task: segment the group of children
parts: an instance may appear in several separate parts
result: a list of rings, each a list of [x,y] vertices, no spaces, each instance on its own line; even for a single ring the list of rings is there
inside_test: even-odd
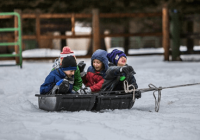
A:
[[[87,72],[84,71],[84,65],[79,71],[79,65],[77,65],[76,58],[74,54],[69,47],[66,46],[61,53],[59,58],[55,60],[53,68],[43,83],[40,88],[40,94],[67,94],[71,93],[84,94],[89,94],[101,91],[123,90],[123,81],[126,80],[128,84],[132,84],[137,90],[138,86],[134,75],[135,73],[132,66],[127,65],[127,58],[124,52],[117,49],[115,49],[110,53],[108,53],[104,50],[99,49],[94,52],[91,58],[91,66],[89,66]],[[82,89],[82,83],[86,86]],[[141,93],[138,97],[139,98],[141,97]],[[108,61],[110,62],[108,65]]]

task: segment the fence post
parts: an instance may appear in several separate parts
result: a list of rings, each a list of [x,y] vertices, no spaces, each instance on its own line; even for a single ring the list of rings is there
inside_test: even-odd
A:
[[[179,51],[180,45],[180,25],[181,27],[180,22],[178,12],[177,10],[174,10],[170,12],[171,19],[170,24],[170,28],[172,43],[172,61],[178,61],[182,60],[180,58],[180,49]]]
[[[36,15],[36,39],[39,47],[40,49],[40,16],[38,12]]]
[[[100,49],[100,33],[99,18],[99,10],[97,9],[93,9],[92,12],[92,30],[93,34],[92,32],[93,40],[93,45],[92,43],[93,47],[93,52],[94,52],[98,49]]]
[[[162,10],[162,32],[163,36],[162,43],[164,50],[164,61],[169,61],[169,52],[170,44],[169,29],[169,14],[167,6],[166,8],[165,6]]]
[[[71,22],[72,27],[71,30],[73,36],[75,36],[75,15],[76,14],[72,13]]]
[[[16,15],[14,18],[14,28],[18,28],[18,23],[19,25],[18,21],[18,17]],[[18,36],[19,32],[18,31],[14,31],[14,42],[17,42],[18,40],[19,34]],[[20,19],[21,17],[20,21],[21,19],[21,25],[22,25],[22,21],[21,18],[22,20],[21,15],[21,10],[17,9],[14,9],[14,12],[16,12],[20,14]],[[19,46],[17,45],[14,46],[15,52],[17,54],[19,54]],[[16,64],[19,64],[19,57],[15,57]],[[22,30],[22,26],[21,27],[21,32]]]

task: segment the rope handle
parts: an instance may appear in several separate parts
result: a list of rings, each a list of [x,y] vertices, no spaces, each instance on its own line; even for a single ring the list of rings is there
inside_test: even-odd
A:
[[[133,99],[132,97],[134,103],[135,101],[135,88],[133,84],[131,84],[129,85],[127,80],[124,80],[123,84],[124,82],[124,89],[125,93],[129,93],[132,92],[133,94]],[[134,88],[130,90],[129,88],[132,87]]]
[[[161,98],[161,93],[162,87],[159,87],[159,88],[152,84],[147,85],[150,87],[148,88],[154,89],[153,94],[153,95],[155,99],[155,111],[158,112],[159,110]],[[155,92],[158,91],[158,97],[156,100],[156,97]]]

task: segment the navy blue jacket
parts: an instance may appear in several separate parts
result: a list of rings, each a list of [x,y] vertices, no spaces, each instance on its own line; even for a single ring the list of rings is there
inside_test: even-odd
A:
[[[63,79],[67,76],[66,75],[61,69],[62,68],[58,68],[56,71],[56,69],[50,72],[49,74],[46,78],[44,82],[40,87],[40,94],[46,94],[50,92],[51,92],[52,89],[56,83],[62,79]],[[68,92],[71,93],[73,86],[72,84],[69,84],[69,88],[70,87]]]

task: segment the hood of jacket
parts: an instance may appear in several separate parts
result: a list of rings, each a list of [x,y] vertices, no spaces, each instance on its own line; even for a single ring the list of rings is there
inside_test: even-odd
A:
[[[105,72],[108,68],[108,63],[107,52],[104,50],[99,49],[95,51],[92,56],[91,61],[91,65],[94,69],[93,64],[93,60],[96,59],[100,60],[104,65],[105,69],[104,70]]]

